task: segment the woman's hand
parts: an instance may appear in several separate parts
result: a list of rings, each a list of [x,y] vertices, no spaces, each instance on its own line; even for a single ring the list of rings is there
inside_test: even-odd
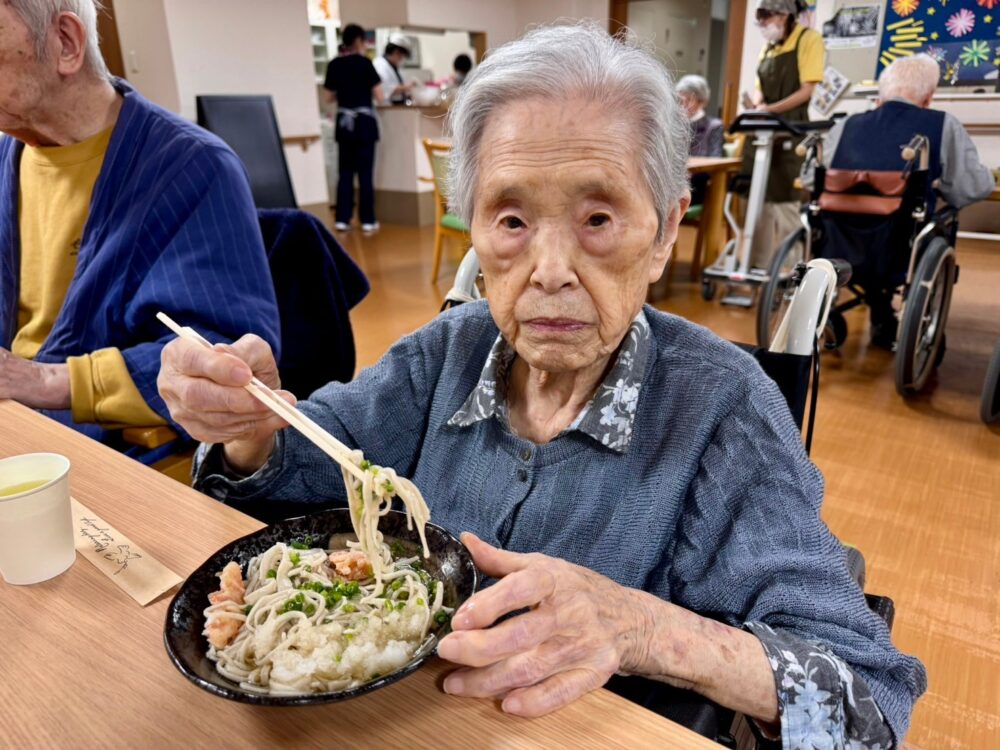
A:
[[[472,697],[503,696],[504,712],[531,717],[554,711],[604,684],[616,671],[629,671],[642,651],[638,639],[642,630],[638,616],[643,609],[632,591],[596,573],[564,561],[539,554],[519,554],[496,549],[471,534],[462,535],[480,571],[502,580],[470,598],[452,618],[453,632],[442,640],[437,651],[443,658],[467,667],[450,674],[443,685],[448,693]],[[494,626],[495,621],[507,614],[527,607],[529,611]]]
[[[760,641],[751,633],[711,620],[639,590],[627,588],[591,570],[541,554],[521,554],[498,550],[468,533],[462,537],[480,571],[501,580],[470,598],[452,618],[453,632],[440,641],[438,655],[465,667],[448,676],[443,686],[448,693],[472,697],[501,697],[504,712],[531,717],[554,711],[602,685],[616,672],[638,675],[702,693],[718,703],[768,723],[777,721],[777,698],[772,671]],[[504,615],[523,609],[529,611],[494,625]]]
[[[157,385],[173,419],[199,441],[224,444],[226,460],[234,469],[250,474],[264,464],[273,449],[275,432],[288,425],[243,388],[255,377],[274,389],[280,388],[277,366],[270,346],[261,338],[252,334],[244,336],[232,345],[219,344],[210,350],[197,343],[181,339],[172,340],[162,350],[160,371]],[[289,391],[277,391],[285,400],[294,405],[297,399]]]

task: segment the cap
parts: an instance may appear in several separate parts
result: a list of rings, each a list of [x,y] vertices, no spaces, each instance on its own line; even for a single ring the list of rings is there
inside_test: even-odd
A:
[[[757,0],[756,6],[758,10],[765,10],[777,13],[792,15],[797,15],[798,11],[796,0]]]
[[[403,49],[408,57],[411,53],[411,40],[405,35],[397,32],[390,34],[388,41],[391,44]]]

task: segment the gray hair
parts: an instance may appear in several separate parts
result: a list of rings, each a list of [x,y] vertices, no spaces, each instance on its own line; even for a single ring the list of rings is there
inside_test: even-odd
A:
[[[579,95],[602,103],[612,111],[631,112],[638,136],[638,157],[642,175],[652,197],[658,221],[657,240],[662,241],[667,216],[687,189],[687,159],[691,129],[674,93],[670,74],[649,49],[630,35],[611,36],[592,21],[577,24],[539,27],[491,52],[460,86],[449,114],[452,143],[448,189],[451,208],[469,225],[474,213],[474,196],[477,185],[480,142],[489,117],[506,103],[532,97],[560,101]],[[630,137],[624,134],[608,134],[616,138]]]
[[[97,28],[97,13],[104,9],[99,0],[5,0],[26,25],[35,44],[37,58],[41,60],[45,58],[47,37],[50,26],[57,15],[64,12],[70,12],[79,17],[86,31],[85,66],[93,73],[102,78],[108,78],[109,74],[99,46],[99,38]]]
[[[699,75],[690,74],[682,77],[676,84],[676,90],[678,94],[688,94],[703,104],[709,101],[711,94],[710,88],[705,78]]]
[[[919,104],[935,93],[941,73],[939,64],[935,59],[924,53],[911,56],[898,58],[883,70],[878,80],[879,88],[879,100],[883,102],[895,98],[903,98],[915,104]]]

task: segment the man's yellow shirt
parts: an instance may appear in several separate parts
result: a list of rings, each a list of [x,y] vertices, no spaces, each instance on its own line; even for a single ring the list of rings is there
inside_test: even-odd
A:
[[[24,148],[19,171],[19,192],[20,270],[17,331],[10,350],[16,355],[28,359],[34,358],[53,329],[76,270],[77,258],[89,212],[91,198],[111,138],[112,128],[79,143],[60,147]],[[120,350],[116,348],[106,348],[81,356],[68,358],[73,419],[78,422],[96,422],[108,427],[163,425],[165,421],[149,407],[134,384]]]

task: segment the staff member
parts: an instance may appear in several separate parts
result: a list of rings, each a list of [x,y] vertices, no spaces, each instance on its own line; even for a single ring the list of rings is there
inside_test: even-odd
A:
[[[406,36],[398,33],[390,34],[389,41],[385,48],[383,55],[375,60],[374,65],[388,99],[394,103],[403,103],[413,87],[413,83],[405,83],[400,70],[403,61],[411,57],[410,43]]]
[[[359,210],[363,232],[373,232],[380,228],[375,218],[373,176],[376,143],[379,138],[378,122],[373,108],[373,102],[382,103],[384,99],[381,81],[372,62],[363,55],[365,31],[360,25],[348,24],[342,32],[342,45],[346,53],[329,62],[324,83],[326,103],[338,103],[335,137],[338,143],[338,161],[339,173],[337,194],[335,228],[339,231],[349,231],[354,207],[354,175],[358,176],[360,205]]]
[[[825,59],[822,37],[819,33],[797,23],[797,16],[805,8],[801,0],[757,0],[756,24],[767,43],[761,53],[757,74],[757,89],[752,98],[755,110],[780,115],[789,121],[807,121],[809,103],[815,85],[823,78]],[[777,244],[796,227],[799,204],[794,185],[802,160],[795,154],[793,141],[785,139],[776,143],[767,187],[765,209],[758,223],[753,242],[752,267],[767,268]],[[753,166],[753,148],[747,148],[743,167],[748,172]]]

